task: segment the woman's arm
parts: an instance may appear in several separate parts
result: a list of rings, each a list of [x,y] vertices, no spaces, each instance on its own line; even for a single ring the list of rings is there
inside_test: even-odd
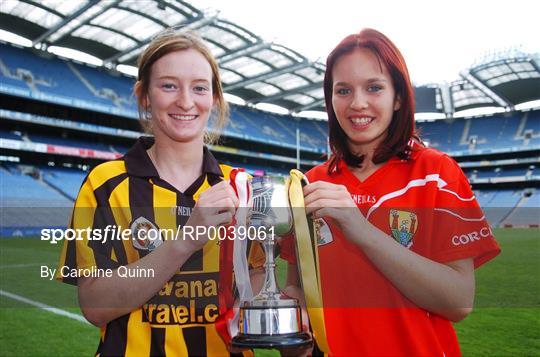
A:
[[[331,217],[337,223],[347,239],[360,247],[369,259],[400,292],[417,305],[429,311],[443,316],[452,321],[459,321],[466,317],[472,310],[475,288],[474,268],[472,259],[465,259],[443,264],[433,261],[407,249],[373,225],[365,218],[357,208],[345,186],[319,181],[304,187],[306,210],[308,214],[313,214],[314,218]]]
[[[100,327],[104,326],[110,321],[116,318],[129,313],[142,305],[158,292],[176,271],[196,251],[187,240],[181,243],[187,243],[185,247],[179,246],[176,241],[166,241],[152,252],[141,259],[124,267],[130,269],[153,270],[154,277],[120,277],[116,268],[111,277],[82,277],[78,279],[78,294],[80,307],[86,319],[94,325]]]
[[[84,316],[93,324],[99,327],[103,326],[112,320],[128,313],[141,306],[157,293],[174,274],[188,259],[191,255],[203,247],[209,241],[208,237],[197,237],[196,240],[187,239],[171,240],[164,241],[158,248],[141,259],[126,266],[126,268],[153,269],[155,277],[149,278],[138,277],[130,278],[119,277],[117,269],[113,271],[113,277],[78,278],[78,289],[79,303]],[[230,223],[238,204],[238,200],[235,193],[227,182],[222,181],[201,194],[191,216],[186,224],[188,226],[217,226]]]
[[[358,212],[359,216],[357,228],[350,228],[345,234],[347,238],[357,244],[369,258],[370,260],[397,289],[415,304],[431,312],[441,315],[454,322],[464,319],[472,310],[474,300],[475,286],[473,258],[458,260],[444,264],[433,261],[409,250],[371,224]]]

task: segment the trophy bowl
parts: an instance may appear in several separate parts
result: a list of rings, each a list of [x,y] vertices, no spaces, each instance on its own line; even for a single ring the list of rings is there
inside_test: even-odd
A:
[[[312,340],[309,334],[302,330],[302,314],[298,300],[287,296],[279,290],[275,275],[275,259],[274,255],[275,237],[271,234],[261,241],[266,256],[265,267],[265,280],[261,291],[249,301],[245,301],[240,305],[239,326],[239,332],[232,340],[232,346],[236,347],[261,348],[292,348],[310,345]],[[276,176],[253,177],[251,182],[253,197],[253,206],[249,214],[248,225],[256,227],[265,227],[268,231],[271,227],[276,236],[282,236],[290,233],[293,228],[293,220],[288,195],[287,178]]]

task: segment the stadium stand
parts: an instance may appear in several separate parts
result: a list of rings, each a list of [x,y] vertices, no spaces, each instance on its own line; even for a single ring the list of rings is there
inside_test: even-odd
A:
[[[89,89],[82,85],[80,80],[71,69],[74,65],[56,58],[47,59],[15,47],[7,45],[0,45],[0,59],[2,62],[2,82],[6,79],[11,79],[11,84],[27,89],[36,95],[42,92],[67,97],[108,105],[113,104],[109,100],[95,96]]]
[[[480,205],[484,210],[486,217],[492,226],[500,226],[503,220],[510,215],[522,198],[523,194],[521,190],[517,191],[513,190],[487,190],[485,191],[475,192]]]
[[[22,140],[21,133],[18,133],[6,131],[2,129],[0,129],[0,137],[2,138],[16,140]]]
[[[0,170],[0,182],[2,217],[2,223],[0,230],[0,235],[14,235],[26,233],[25,235],[37,234],[42,227],[66,227],[73,202],[44,181],[32,177],[27,174],[38,175],[39,171],[34,167],[29,166],[21,167],[2,163]]]
[[[77,170],[62,168],[41,167],[40,170],[42,174],[42,179],[59,192],[74,201],[83,182],[87,172]]]
[[[132,114],[130,118],[135,119],[136,103],[132,95],[133,80],[124,76],[114,76],[96,68],[55,58],[47,59],[33,53],[5,44],[0,44],[0,60],[3,70],[1,84],[6,87],[12,86],[18,89],[30,90],[34,95],[39,97],[39,93],[46,93],[51,94],[44,99],[53,99],[57,96],[73,99],[77,102],[93,103],[98,105],[92,109],[98,110],[104,106],[109,107],[105,112],[112,112],[116,109],[123,108]],[[261,141],[269,144],[280,145],[292,148],[296,148],[296,129],[290,125],[291,117],[263,112],[245,107],[237,107],[233,106],[231,112],[232,124],[225,129],[225,134],[230,136]],[[324,125],[304,119],[296,119],[301,129],[300,142],[303,150],[320,153],[325,152],[326,141]],[[25,78],[21,73],[30,73]]]
[[[535,189],[527,189],[522,192],[522,196],[513,209],[503,221],[498,225],[505,227],[514,227],[531,226],[540,227],[540,217],[538,214],[538,207],[540,207],[540,192]]]
[[[26,136],[30,141],[38,143],[44,143],[58,145],[73,147],[83,148],[95,150],[110,151],[110,147],[107,145],[95,142],[89,142],[84,140],[58,137],[56,137],[49,135],[44,135],[36,134],[33,133]]]
[[[493,148],[506,148],[531,147],[538,143],[540,138],[540,121],[538,117],[538,110],[524,113],[510,113],[504,116],[497,114],[488,117],[464,119],[440,120],[432,122],[422,122],[418,124],[422,138],[427,140],[431,146],[449,153],[463,153],[479,150],[488,151]]]
[[[30,207],[37,205],[48,207],[57,207],[70,206],[72,202],[57,191],[53,189],[42,181],[31,177],[23,173],[16,167],[12,167],[7,169],[3,169],[1,173],[3,177],[1,181],[3,204],[9,207],[13,206]],[[33,166],[31,169],[35,174],[37,172]]]
[[[0,169],[3,217],[2,235],[28,233],[23,228],[47,226],[65,226],[69,214],[67,208],[71,207],[88,168],[126,152],[138,135],[137,108],[132,92],[134,79],[111,70],[111,66],[97,67],[63,59],[41,50],[0,43],[0,119],[4,125],[0,131],[1,162]],[[515,111],[509,101],[506,112],[484,116],[455,118],[447,111],[447,119],[417,122],[421,137],[430,146],[450,154],[460,163],[471,182],[479,202],[492,226],[538,226],[540,213],[540,110]],[[324,160],[327,150],[327,122],[261,111],[254,108],[253,104],[270,100],[294,112],[299,108],[325,109],[321,94],[312,94],[313,88],[320,92],[324,68],[311,64],[306,68],[299,53],[295,55],[301,62],[304,86],[308,77],[312,79],[303,100],[316,100],[307,105],[287,99],[291,97],[275,77],[265,82],[265,77],[242,77],[239,84],[231,81],[231,69],[243,72],[227,63],[227,55],[235,55],[234,51],[222,55],[225,91],[245,98],[249,104],[245,106],[231,105],[231,119],[223,134],[224,142],[212,147],[221,162],[240,167],[255,175],[268,174],[285,175],[297,165],[297,129],[299,134],[300,168],[306,170]],[[279,92],[265,96],[263,88],[270,84]],[[455,107],[473,107],[474,103],[459,103],[454,100]],[[467,86],[456,84],[451,91],[457,92]],[[291,58],[279,58],[294,68]],[[272,52],[276,59],[285,52]],[[529,100],[535,96],[526,93],[522,96]],[[521,65],[525,69],[528,60],[522,60]],[[530,79],[526,73],[516,77]],[[294,69],[287,76],[297,76]],[[436,109],[435,100],[428,107]],[[286,69],[275,67],[277,73]],[[43,208],[35,218],[38,207]],[[434,98],[436,89],[431,89]]]
[[[71,65],[70,68],[72,71],[80,80],[95,96],[112,101],[115,106],[121,107],[123,106],[132,109],[136,108],[136,102],[132,90],[135,81],[133,79],[122,76],[113,76],[100,70],[81,65],[79,66]]]

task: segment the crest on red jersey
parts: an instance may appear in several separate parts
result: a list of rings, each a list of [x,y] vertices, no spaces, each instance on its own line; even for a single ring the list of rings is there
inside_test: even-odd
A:
[[[413,237],[417,230],[418,226],[418,222],[417,215],[413,212],[404,211],[392,209],[389,216],[389,223],[392,235],[397,242],[404,246],[408,248],[412,246],[413,242]]]

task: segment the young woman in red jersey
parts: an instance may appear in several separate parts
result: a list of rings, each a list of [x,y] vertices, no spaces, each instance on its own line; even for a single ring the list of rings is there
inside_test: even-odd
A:
[[[328,57],[324,85],[325,98],[329,121],[329,137],[332,154],[328,161],[306,173],[311,184],[304,187],[306,211],[316,219],[323,219],[325,223],[319,233],[318,248],[323,307],[327,341],[331,355],[431,355],[448,356],[461,354],[452,323],[460,321],[472,311],[475,289],[474,269],[498,254],[500,250],[470,188],[468,181],[456,162],[441,152],[424,146],[415,132],[413,91],[405,62],[399,50],[386,36],[371,28],[343,39]],[[299,282],[292,240],[284,240],[281,255],[289,261],[288,286],[285,290],[293,295]]]

